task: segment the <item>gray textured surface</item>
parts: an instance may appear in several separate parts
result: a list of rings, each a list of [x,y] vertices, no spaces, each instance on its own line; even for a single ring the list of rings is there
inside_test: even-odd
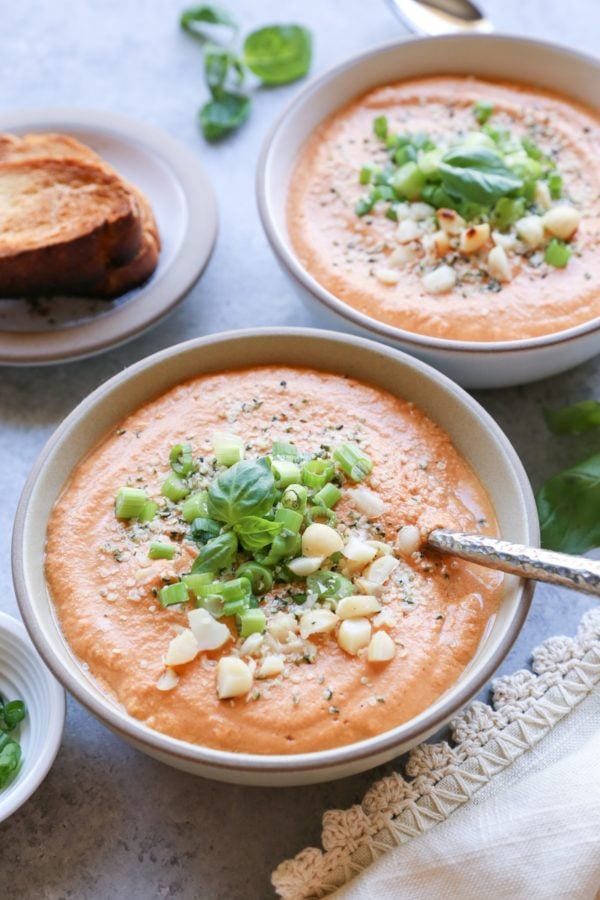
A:
[[[9,567],[9,537],[20,490],[37,453],[54,428],[82,397],[111,375],[153,351],[198,334],[257,324],[311,324],[309,314],[295,304],[262,234],[254,204],[253,174],[258,148],[268,126],[296,87],[263,92],[257,96],[251,122],[233,139],[215,149],[204,145],[197,131],[194,114],[203,96],[199,48],[177,29],[178,4],[159,0],[123,0],[34,2],[4,0],[0,36],[0,104],[3,109],[57,103],[95,106],[135,116],[164,128],[200,154],[213,179],[220,203],[221,229],[217,249],[203,280],[171,317],[147,335],[98,358],[54,368],[0,371],[0,517],[3,539],[0,549],[0,608],[16,614]],[[173,897],[184,898],[260,898],[272,896],[268,874],[278,862],[319,839],[321,815],[327,808],[355,803],[380,771],[328,785],[285,790],[248,789],[215,784],[178,773],[135,752],[70,700],[65,740],[52,772],[33,798],[0,831],[2,874],[0,893],[7,900],[36,900]],[[545,433],[541,408],[600,394],[600,364],[596,361],[560,377],[526,387],[477,394],[515,443],[535,487],[552,472],[591,451],[593,439],[556,438]],[[354,52],[403,32],[382,1],[239,0],[228,4],[248,28],[272,21],[301,21],[311,26],[316,36],[315,73]],[[589,52],[597,51],[600,11],[596,0],[578,0],[567,8],[556,0],[489,0],[482,5],[500,29],[557,40]],[[572,633],[582,612],[595,601],[547,586],[538,588],[529,620],[501,671],[512,671],[526,664],[532,647],[553,633]]]

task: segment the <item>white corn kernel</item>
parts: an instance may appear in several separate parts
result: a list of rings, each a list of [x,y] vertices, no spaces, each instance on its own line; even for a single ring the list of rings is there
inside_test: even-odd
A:
[[[468,227],[461,232],[459,244],[459,249],[462,254],[470,254],[475,252],[481,248],[489,239],[490,233],[490,228],[488,223],[484,223],[477,225]]]
[[[417,222],[411,218],[406,218],[400,222],[396,231],[396,238],[400,244],[406,244],[418,239],[421,233]]]
[[[370,642],[372,630],[370,622],[367,618],[355,618],[342,621],[338,633],[338,644],[344,651],[351,655],[356,655],[359,650],[367,646]]]
[[[193,660],[197,655],[199,651],[199,647],[195,637],[191,629],[187,628],[182,630],[176,637],[171,640],[165,657],[165,665],[172,666],[182,665]]]
[[[163,691],[168,691],[173,689],[177,684],[179,680],[179,677],[175,671],[171,668],[167,667],[156,682],[157,689]]]
[[[563,240],[570,240],[576,231],[580,221],[580,215],[578,211],[572,207],[564,204],[554,207],[544,214],[542,221],[545,229],[551,234]]]
[[[223,623],[219,622],[205,609],[201,608],[197,608],[188,613],[188,620],[190,628],[196,640],[199,651],[212,650],[220,648],[231,638],[231,634],[227,626]]]
[[[292,572],[300,577],[305,577],[313,573],[319,569],[324,560],[324,556],[314,556],[312,557],[299,557],[287,563],[287,566]]]
[[[428,292],[434,294],[440,294],[450,291],[454,286],[456,282],[456,275],[454,271],[450,266],[442,265],[425,275],[422,280],[423,285]]]
[[[400,561],[390,555],[384,555],[371,562],[364,572],[364,576],[367,580],[379,585],[383,585],[398,566]]]
[[[381,608],[379,602],[375,596],[371,595],[355,595],[343,598],[338,603],[336,609],[337,614],[341,620],[356,618],[372,616],[379,612]]]
[[[400,528],[397,538],[396,547],[399,553],[405,557],[409,557],[413,553],[419,550],[421,542],[421,536],[419,528],[413,525],[408,525]]]
[[[416,251],[412,245],[406,244],[396,248],[387,259],[389,266],[395,269],[404,267],[414,259]]]
[[[547,210],[552,206],[552,200],[550,190],[547,182],[539,179],[535,184],[534,198],[537,206],[542,209]]]
[[[536,249],[544,243],[545,238],[542,217],[534,214],[523,217],[515,222],[515,229],[519,237],[526,245],[530,249]]]
[[[265,657],[257,670],[256,677],[262,679],[272,677],[281,674],[284,668],[285,658],[282,654],[273,654]]]
[[[246,695],[251,688],[253,681],[252,672],[249,666],[242,660],[237,657],[223,657],[218,661],[216,674],[217,680],[217,694],[220,699],[226,699]]]
[[[296,617],[290,613],[278,612],[268,618],[266,628],[268,633],[279,642],[284,643],[289,639],[291,635],[296,633],[297,625]]]
[[[385,510],[386,505],[382,498],[366,487],[360,487],[349,490],[347,493],[357,510],[369,519],[376,518],[382,515]]]
[[[306,557],[315,557],[317,556],[328,557],[337,552],[341,551],[343,547],[343,540],[338,532],[329,526],[321,523],[313,523],[307,527],[302,536],[302,554]]]
[[[441,208],[436,211],[436,216],[440,226],[446,233],[453,235],[458,235],[465,226],[466,224],[465,220],[454,210],[445,208]]]
[[[307,639],[311,634],[320,633],[326,633],[332,630],[336,625],[338,621],[338,616],[330,610],[318,608],[314,608],[301,616],[299,624],[300,626],[300,634],[303,639]]]
[[[400,280],[400,272],[396,269],[384,267],[376,267],[373,273],[379,282],[386,285],[396,285]]]
[[[396,651],[396,647],[391,637],[384,631],[377,631],[370,640],[368,647],[367,656],[368,661],[376,663],[383,662],[389,662],[395,655]]]
[[[487,268],[491,277],[500,282],[507,282],[511,280],[512,276],[511,268],[505,251],[502,246],[498,245],[489,251],[487,262]]]
[[[346,559],[359,564],[365,565],[375,557],[377,550],[365,542],[352,535],[342,550],[342,554]]]

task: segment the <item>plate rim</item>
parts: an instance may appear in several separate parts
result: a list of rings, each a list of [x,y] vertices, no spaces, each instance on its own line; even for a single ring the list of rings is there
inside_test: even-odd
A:
[[[69,129],[84,128],[94,131],[110,133],[123,143],[146,149],[168,167],[181,189],[186,206],[187,220],[181,240],[170,263],[156,282],[151,281],[134,300],[114,310],[113,314],[56,330],[29,332],[0,330],[0,364],[14,366],[47,365],[73,361],[93,356],[129,341],[155,325],[182,301],[202,275],[213,253],[218,231],[218,211],[215,193],[210,180],[198,155],[172,135],[158,127],[125,115],[91,107],[58,105],[28,107],[0,112],[0,130],[53,128],[69,133]]]

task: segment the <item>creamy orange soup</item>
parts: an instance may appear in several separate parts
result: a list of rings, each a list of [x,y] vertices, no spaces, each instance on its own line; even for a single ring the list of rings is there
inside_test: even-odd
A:
[[[409,526],[417,526],[422,534],[437,525],[496,535],[495,515],[485,491],[445,433],[412,404],[365,383],[308,369],[264,367],[200,377],[180,385],[135,412],[80,464],[53,510],[48,529],[46,567],[48,584],[65,639],[89,673],[128,713],[154,729],[190,742],[231,751],[270,754],[316,751],[354,742],[390,729],[423,711],[455,682],[473,655],[500,599],[500,574],[420,550],[402,554],[398,535]],[[169,471],[169,453],[174,444],[190,440],[200,464],[196,479],[213,470],[211,442],[214,431],[225,429],[244,438],[247,459],[265,456],[276,441],[290,441],[307,454],[346,441],[355,441],[373,462],[372,472],[358,487],[383,503],[364,515],[352,483],[336,507],[340,534],[379,540],[400,561],[388,580],[376,589],[380,612],[371,620],[373,632],[385,632],[393,641],[394,657],[383,663],[368,662],[366,648],[351,656],[339,646],[335,630],[300,641],[292,634],[277,641],[266,631],[267,648],[254,649],[254,659],[238,647],[234,617],[223,620],[231,630],[231,641],[219,650],[201,653],[192,661],[174,668],[175,686],[161,691],[167,646],[186,625],[186,606],[162,608],[156,596],[161,586],[188,572],[199,551],[179,517],[180,505],[161,498],[161,485]],[[215,669],[224,654],[240,656],[255,672],[252,688],[243,696],[220,700],[215,689]],[[149,525],[115,518],[115,494],[123,484],[145,489],[161,511]],[[303,615],[302,605],[294,605],[295,584],[260,599],[270,624],[270,613]],[[281,673],[260,679],[257,666],[266,653],[276,652],[285,660]],[[175,559],[148,559],[149,542],[163,540],[177,547]]]
[[[288,202],[288,227],[298,258],[312,276],[339,299],[355,309],[382,322],[420,334],[449,339],[477,341],[513,340],[554,333],[591,320],[600,315],[600,156],[600,123],[593,112],[548,92],[509,83],[495,83],[464,77],[443,76],[410,81],[374,89],[325,120],[314,132],[301,153],[291,179]],[[387,116],[390,131],[411,134],[426,133],[439,143],[461,140],[480,127],[474,117],[474,105],[481,100],[491,103],[494,111],[489,124],[518,138],[528,137],[560,173],[563,188],[559,199],[553,199],[544,185],[523,217],[534,219],[503,234],[492,224],[477,250],[460,251],[458,237],[442,247],[431,236],[440,226],[432,210],[430,219],[419,218],[420,233],[413,242],[398,234],[399,225],[385,216],[386,203],[377,203],[369,214],[359,217],[354,210],[366,188],[358,182],[361,167],[372,164],[385,168],[387,152],[372,130],[375,116]],[[571,257],[563,269],[545,262],[545,249],[554,232],[547,231],[547,212],[556,205],[574,210],[578,222],[567,235]],[[426,276],[443,264],[443,279],[431,282],[440,293],[425,289]]]

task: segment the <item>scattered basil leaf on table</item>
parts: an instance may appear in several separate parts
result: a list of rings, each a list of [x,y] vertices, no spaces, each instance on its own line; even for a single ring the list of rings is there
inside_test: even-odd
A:
[[[201,25],[210,25],[225,26],[235,32],[239,29],[236,21],[227,11],[220,7],[208,5],[200,5],[184,11],[181,16],[180,21],[181,27],[193,36],[198,37],[202,40],[207,40],[208,38]]]
[[[209,488],[207,504],[209,516],[219,521],[232,525],[238,523],[242,518],[250,516],[263,516],[272,509],[275,501],[275,484],[273,475],[267,465],[253,460],[242,460],[225,471],[214,480]]]
[[[501,156],[493,150],[483,147],[457,147],[447,152],[442,158],[439,168],[443,187],[447,193],[461,200],[488,206],[511,192],[523,187],[523,180],[506,166]]]
[[[191,574],[199,574],[207,572],[215,573],[227,568],[233,563],[238,549],[238,541],[234,531],[227,531],[208,541],[197,556],[192,566]]]
[[[223,87],[231,65],[231,55],[228,50],[215,44],[210,44],[205,47],[204,54],[204,66],[205,76],[207,84],[214,96],[216,91]]]
[[[600,402],[595,400],[586,400],[558,410],[545,410],[544,415],[548,429],[558,434],[577,434],[600,428]]]
[[[596,454],[568,469],[564,470],[551,478],[543,485],[536,497],[541,528],[542,544],[545,548],[572,553],[584,553],[588,550],[600,545],[600,454]]]
[[[247,119],[250,109],[250,98],[242,94],[225,91],[220,91],[217,96],[202,107],[199,114],[200,123],[205,137],[210,141],[218,140],[239,127]]]
[[[269,26],[253,32],[246,37],[243,48],[243,59],[247,67],[266,85],[277,85],[286,84],[305,76],[310,68],[312,51],[312,41],[310,31],[298,25],[283,25],[281,26]]]

